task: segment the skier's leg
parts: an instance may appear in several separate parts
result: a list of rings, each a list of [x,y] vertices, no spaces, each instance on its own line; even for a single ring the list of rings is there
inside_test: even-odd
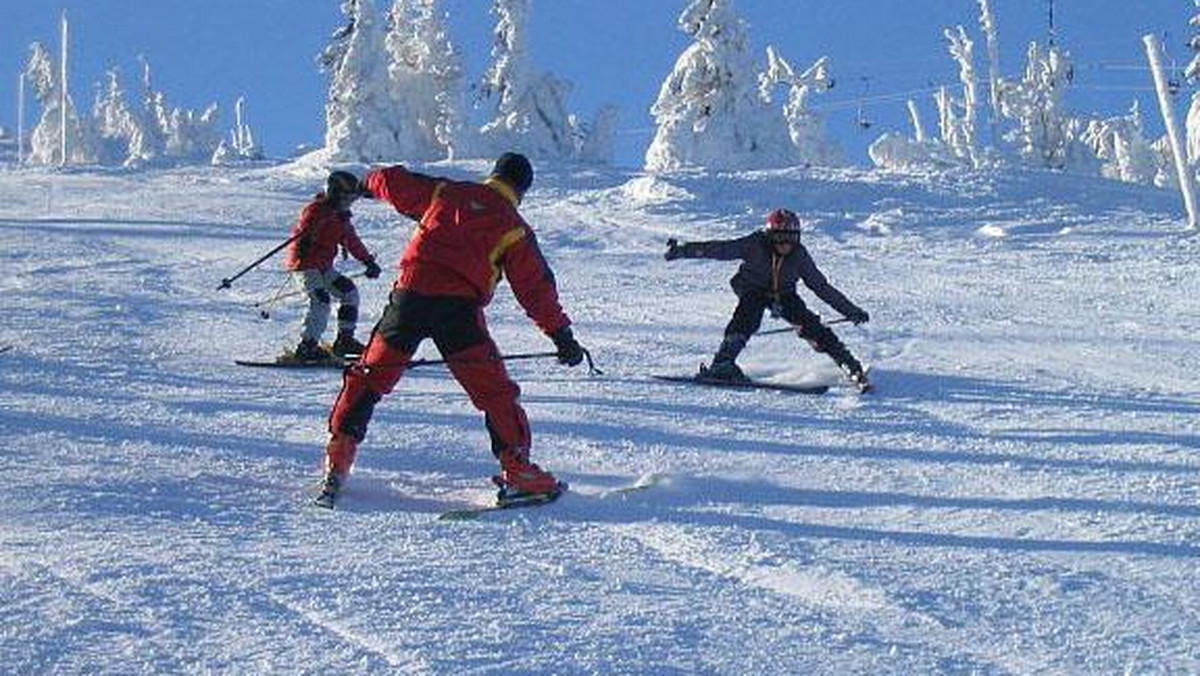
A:
[[[559,489],[557,478],[530,461],[531,434],[526,413],[518,401],[520,388],[510,377],[494,343],[488,334],[481,311],[476,310],[473,317],[461,313],[455,321],[444,324],[434,332],[434,339],[454,376],[468,394],[474,406],[484,414],[486,426],[491,439],[492,452],[500,462],[501,473],[497,481],[505,490],[520,493],[544,493]],[[468,345],[471,340],[478,341]]]
[[[749,339],[761,326],[762,316],[767,304],[767,297],[760,292],[750,291],[739,296],[739,300],[732,317],[725,330],[722,342],[713,358],[713,369],[733,369],[737,358],[745,347]]]
[[[798,335],[810,344],[814,350],[825,353],[852,376],[856,376],[864,372],[861,364],[830,328],[822,323],[819,316],[808,309],[797,294],[785,294],[779,299],[784,319],[798,328]]]
[[[344,474],[352,467],[358,444],[364,439],[375,407],[382,397],[392,391],[425,335],[417,321],[417,313],[412,312],[402,292],[394,292],[361,358],[346,371],[342,388],[334,404],[329,421],[330,439],[326,454],[326,468],[328,472]]]
[[[331,311],[331,297],[328,290],[325,275],[319,270],[311,269],[295,271],[292,274],[306,294],[309,302],[303,318],[301,336],[302,342],[316,346],[328,324]]]
[[[356,328],[359,312],[360,295],[355,284],[350,278],[339,274],[329,282],[330,294],[339,301],[339,306],[337,316],[339,334],[346,333],[353,335]]]
[[[349,278],[338,274],[329,281],[329,293],[339,300],[339,306],[337,314],[338,326],[338,332],[333,347],[333,352],[341,356],[362,354],[366,347],[356,339],[354,335],[359,314],[359,293],[353,281]]]

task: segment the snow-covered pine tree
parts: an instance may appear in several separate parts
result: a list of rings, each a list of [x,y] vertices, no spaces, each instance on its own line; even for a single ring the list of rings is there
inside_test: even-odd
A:
[[[165,95],[154,90],[152,69],[147,58],[143,55],[138,55],[138,60],[142,67],[142,76],[140,81],[142,89],[142,102],[140,107],[134,108],[134,112],[141,120],[135,133],[131,136],[127,162],[132,163],[153,161],[165,154],[167,127],[170,115],[166,109]]]
[[[113,68],[107,71],[104,85],[98,84],[92,115],[97,135],[97,152],[99,163],[108,165],[124,163],[129,156],[130,140],[134,134],[137,124],[137,119],[121,84],[119,69]]]
[[[62,135],[60,108],[62,104],[61,88],[50,52],[39,42],[30,45],[31,56],[26,68],[26,74],[42,110],[41,118],[31,135],[28,161],[35,164],[56,165],[62,163],[61,143]],[[79,117],[69,93],[66,98],[67,110],[67,164],[89,164],[97,161],[94,134],[87,121]]]
[[[821,57],[803,73],[797,74],[791,64],[778,54],[774,46],[767,46],[768,68],[760,77],[760,96],[770,104],[772,100],[771,90],[777,85],[785,85],[789,87],[788,100],[782,109],[791,140],[795,146],[798,160],[807,166],[840,166],[845,164],[844,156],[838,145],[829,138],[824,117],[808,108],[809,99],[815,93],[823,92],[832,88],[834,81],[830,74],[828,57]]]
[[[383,33],[377,18],[374,2],[370,0],[346,0],[341,7],[349,21],[346,35],[341,31],[335,34],[335,43],[326,49],[319,61],[333,73],[326,105],[326,151],[331,161],[358,162],[393,161],[403,159],[405,149],[413,147],[410,130],[398,126],[404,120],[394,115],[389,84]]]
[[[1170,167],[1165,157],[1145,138],[1143,121],[1136,99],[1128,115],[1101,120],[1091,121],[1082,136],[1081,141],[1089,146],[1102,163],[1100,170],[1101,176],[1120,181],[1154,186],[1159,176],[1170,171]]]
[[[964,27],[960,25],[957,30],[945,29],[944,34],[949,43],[949,50],[959,67],[959,75],[962,86],[962,100],[956,100],[949,96],[945,87],[940,91],[937,101],[942,114],[942,141],[957,157],[967,160],[973,167],[979,164],[977,137],[978,103],[978,90],[974,64],[974,43],[968,36]]]
[[[464,91],[462,66],[458,54],[449,38],[439,0],[395,0],[389,15],[389,22],[385,43],[390,59],[388,70],[393,108],[405,120],[402,125],[411,130],[412,147],[405,150],[404,157],[432,160],[468,154],[472,145],[464,123],[463,106]]]
[[[651,110],[657,124],[657,132],[644,158],[647,171],[668,171],[686,167],[725,169],[776,167],[798,164],[799,159],[782,118],[762,99],[756,69],[748,53],[746,25],[734,10],[733,0],[691,0],[677,21],[679,29],[695,40],[677,59],[673,70],[662,84],[658,97]]]
[[[180,163],[193,163],[208,162],[221,141],[218,108],[215,103],[210,104],[203,112],[169,107],[164,93],[154,88],[152,71],[147,58],[138,55],[142,66],[143,105],[141,109],[131,108],[132,115],[141,118],[130,138],[130,145],[126,164],[157,160],[168,160]]]
[[[585,144],[592,150],[603,148],[608,144],[598,139],[586,139],[587,131],[567,109],[566,101],[571,87],[569,82],[535,68],[528,51],[527,29],[530,0],[493,0],[493,11],[498,18],[492,52],[493,61],[479,88],[479,101],[494,99],[496,107],[492,119],[480,129],[481,150],[491,154],[515,149],[533,157],[570,159],[578,158]],[[610,128],[606,124],[597,124],[592,128],[606,133]]]
[[[1001,117],[1000,101],[1001,76],[999,43],[997,26],[991,0],[978,0],[980,8],[980,15],[979,19],[980,27],[985,36],[988,64],[989,99],[990,107],[990,142],[993,146],[998,143],[1000,139],[999,122]]]
[[[1185,124],[1188,162],[1193,167],[1200,163],[1200,90],[1192,93],[1189,110]],[[1189,47],[1194,53],[1192,58],[1184,73],[1186,79],[1193,85],[1200,81],[1200,33],[1192,36],[1189,42]],[[1189,22],[1193,29],[1200,29],[1200,11],[1192,16]],[[1196,6],[1200,9],[1200,0],[1196,0]]]
[[[264,153],[255,140],[252,129],[245,119],[244,104],[244,97],[239,97],[235,104],[235,125],[230,131],[229,144],[223,138],[212,155],[211,164],[216,165],[232,163],[239,161],[263,159]]]
[[[1073,78],[1073,68],[1067,54],[1055,44],[1044,50],[1034,41],[1028,48],[1026,72],[1021,82],[1005,82],[1001,94],[1001,111],[1006,118],[1014,121],[1017,127],[1006,135],[1006,139],[1016,144],[1022,157],[1045,167],[1063,168],[1075,158],[1080,122],[1068,114],[1065,97]]]

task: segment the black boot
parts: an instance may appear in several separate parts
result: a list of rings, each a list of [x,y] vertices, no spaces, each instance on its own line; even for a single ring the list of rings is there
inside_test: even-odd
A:
[[[747,337],[741,334],[731,333],[725,336],[709,367],[701,367],[700,377],[727,380],[746,380],[745,376],[735,362],[737,357],[746,345]]]
[[[328,359],[330,355],[319,346],[316,340],[308,339],[302,339],[299,344],[295,349],[293,354],[296,359],[303,361],[314,361]]]
[[[332,346],[332,352],[336,355],[343,358],[354,357],[360,356],[365,350],[365,346],[354,337],[352,332],[347,331],[345,332],[339,332],[335,341]]]

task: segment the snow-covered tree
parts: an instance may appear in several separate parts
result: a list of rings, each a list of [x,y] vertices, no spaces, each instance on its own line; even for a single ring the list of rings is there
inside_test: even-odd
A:
[[[569,82],[536,68],[528,52],[527,28],[530,0],[494,0],[493,11],[498,18],[492,52],[493,61],[479,88],[480,101],[495,99],[495,114],[479,131],[483,150],[493,153],[515,149],[536,157],[579,158],[585,150],[594,156],[599,151],[610,147],[611,140],[595,135],[612,134],[611,111],[602,110],[595,124],[585,125],[569,112],[566,103],[571,86]]]
[[[1001,75],[1000,60],[1000,51],[997,26],[991,0],[978,0],[980,7],[980,15],[979,19],[980,27],[985,37],[988,62],[988,71],[991,136],[990,140],[993,145],[999,142],[999,121],[1001,117],[1000,100]]]
[[[126,163],[167,160],[178,163],[208,162],[221,141],[217,104],[211,103],[202,113],[187,109],[172,108],[168,105],[165,93],[155,89],[150,64],[144,56],[138,56],[143,68],[142,84],[143,90],[141,109],[132,108],[133,115],[139,118],[129,139],[129,151]]]
[[[49,52],[41,43],[36,42],[31,45],[31,56],[26,68],[26,74],[42,110],[42,116],[31,134],[29,163],[53,165],[63,163],[62,152],[62,84],[56,76],[56,70]],[[89,164],[97,161],[94,134],[86,119],[80,117],[69,94],[66,98],[66,112],[67,164]]]
[[[604,164],[611,161],[614,153],[613,145],[619,117],[618,110],[614,105],[604,105],[598,112],[595,119],[589,124],[582,123],[573,118],[572,125],[581,132],[582,139],[579,146],[578,159],[585,163],[597,163]]]
[[[665,171],[692,166],[720,169],[753,168],[794,165],[800,162],[783,120],[761,96],[756,70],[748,53],[746,26],[736,13],[732,0],[691,0],[678,20],[678,28],[695,40],[678,58],[672,72],[662,84],[658,97],[651,109],[657,124],[656,136],[646,152],[645,166],[648,171]]]
[[[1188,162],[1192,167],[1200,163],[1200,90],[1192,94],[1189,110],[1185,125]],[[1194,53],[1193,57],[1185,71],[1185,77],[1190,83],[1195,84],[1200,80],[1200,34],[1196,34],[1189,41],[1189,46]],[[1200,12],[1193,15],[1189,22],[1193,29],[1200,28]],[[1195,5],[1200,9],[1200,0],[1195,0]]]
[[[98,85],[92,115],[97,135],[97,153],[100,164],[117,164],[125,162],[129,152],[130,140],[137,124],[137,119],[121,84],[119,71],[115,67],[106,73],[105,85]]]
[[[959,67],[959,75],[962,86],[962,100],[952,99],[945,87],[940,90],[937,99],[942,121],[941,132],[943,142],[955,155],[970,162],[973,166],[979,164],[977,126],[979,105],[977,80],[974,65],[974,44],[961,25],[956,30],[946,29],[944,34],[949,43],[949,50]]]
[[[1069,115],[1065,103],[1065,96],[1073,77],[1073,68],[1067,54],[1055,45],[1043,50],[1035,41],[1029,45],[1025,77],[1019,82],[1006,82],[1001,91],[1001,109],[1004,116],[1016,123],[1016,127],[1006,138],[1016,144],[1022,156],[1043,166],[1060,168],[1066,166],[1074,158],[1081,126],[1078,120]]]
[[[406,149],[413,147],[411,129],[398,127],[404,119],[393,114],[383,32],[378,22],[374,2],[370,0],[347,0],[341,7],[349,21],[345,34],[335,34],[335,43],[326,49],[320,61],[333,75],[326,105],[326,150],[331,161],[368,162],[402,159]]]
[[[239,97],[235,104],[235,126],[230,131],[229,144],[223,138],[212,155],[211,163],[216,165],[248,160],[259,160],[264,158],[263,151],[255,140],[251,126],[246,122],[244,110],[244,97]]]
[[[1150,185],[1155,184],[1159,175],[1169,168],[1163,161],[1162,156],[1145,137],[1142,117],[1136,100],[1128,115],[1090,122],[1082,136],[1082,142],[1088,145],[1102,163],[1100,174],[1107,178],[1126,182]]]
[[[824,117],[809,108],[809,99],[815,93],[826,91],[833,87],[834,81],[830,74],[828,57],[821,58],[801,74],[797,74],[791,64],[781,57],[773,46],[767,46],[768,68],[760,77],[760,96],[768,102],[772,102],[771,91],[777,85],[789,86],[788,99],[782,110],[792,142],[795,146],[798,160],[806,165],[825,166],[839,166],[845,163],[841,149],[829,138]]]
[[[437,159],[469,153],[472,145],[464,122],[463,105],[464,90],[462,66],[457,52],[449,39],[443,14],[439,8],[440,0],[395,0],[389,15],[389,27],[384,41],[391,61],[388,66],[393,109],[396,115],[404,118],[403,126],[412,132],[408,137],[414,145],[404,150],[404,157],[418,159]]]

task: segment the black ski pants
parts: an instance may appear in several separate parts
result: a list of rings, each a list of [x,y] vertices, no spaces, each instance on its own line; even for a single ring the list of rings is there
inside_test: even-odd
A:
[[[780,294],[776,300],[768,292],[757,290],[748,290],[739,295],[739,301],[725,330],[723,341],[713,362],[734,361],[744,348],[750,337],[760,329],[764,312],[769,309],[786,321],[796,327],[799,337],[808,342],[816,351],[826,353],[840,366],[855,374],[863,369],[861,364],[849,351],[832,330],[821,322],[820,316],[811,311],[795,292]]]

